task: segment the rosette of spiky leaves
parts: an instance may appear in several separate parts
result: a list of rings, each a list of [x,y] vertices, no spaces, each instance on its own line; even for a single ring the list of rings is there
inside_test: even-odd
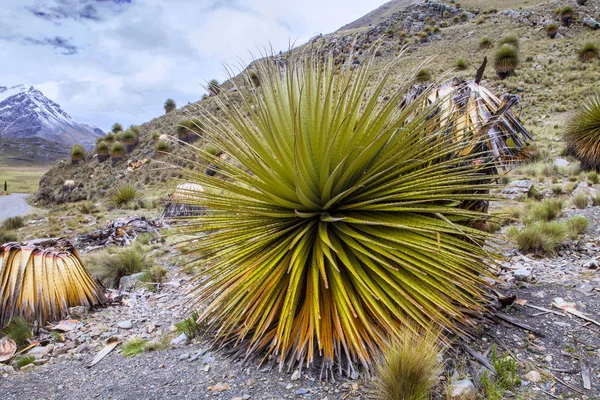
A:
[[[551,23],[547,25],[545,29],[546,29],[547,36],[550,38],[554,38],[557,35],[558,31],[558,25],[554,23]]]
[[[589,62],[595,60],[593,59],[598,59],[599,55],[600,55],[600,51],[598,47],[595,43],[591,42],[586,42],[582,48],[578,52],[578,59],[582,62]]]
[[[518,65],[519,61],[518,51],[517,48],[512,45],[508,44],[504,44],[495,52],[494,65],[498,77],[504,79],[509,76],[513,75]]]
[[[289,56],[282,65],[266,59],[255,63],[261,79],[261,89],[238,88],[244,103],[226,102],[227,92],[216,100],[225,115],[226,123],[207,113],[204,120],[206,138],[230,157],[229,162],[194,146],[196,157],[191,162],[216,165],[221,173],[208,176],[195,167],[184,172],[188,181],[202,186],[205,191],[189,191],[188,203],[206,208],[202,215],[181,219],[181,230],[186,234],[203,236],[182,245],[201,258],[196,299],[200,306],[200,320],[207,325],[218,343],[232,344],[247,357],[274,355],[282,367],[321,360],[326,369],[336,364],[350,373],[357,363],[369,369],[380,348],[409,322],[428,327],[430,322],[459,333],[469,321],[466,310],[479,311],[488,254],[481,245],[490,235],[471,226],[488,216],[460,205],[490,197],[484,194],[491,186],[485,164],[474,168],[472,156],[456,156],[463,143],[452,141],[438,123],[428,118],[439,103],[427,108],[420,107],[429,92],[413,104],[398,107],[415,77],[407,77],[401,90],[389,84],[389,67],[380,75],[373,75],[371,57],[362,67],[335,73],[333,58]]]
[[[74,161],[80,161],[84,159],[85,157],[85,149],[79,144],[74,144],[71,149],[70,152],[71,160]]]
[[[567,124],[564,136],[564,139],[570,152],[581,161],[582,167],[586,169],[600,169],[600,96],[595,96],[587,99],[582,105],[571,117]]]

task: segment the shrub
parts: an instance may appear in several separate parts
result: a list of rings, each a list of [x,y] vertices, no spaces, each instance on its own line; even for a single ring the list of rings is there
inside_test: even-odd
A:
[[[490,358],[496,372],[496,373],[493,379],[489,376],[488,371],[485,371],[481,378],[482,387],[487,400],[502,400],[506,391],[514,388],[514,387],[522,384],[521,378],[517,375],[518,361],[509,354],[499,357],[497,353],[497,348],[495,344],[493,344]]]
[[[519,41],[518,37],[513,35],[508,35],[510,36],[506,36],[499,41],[499,46],[508,45],[512,46],[516,49],[520,48],[519,47]]]
[[[517,245],[521,251],[526,253],[533,252],[537,254],[541,254],[545,253],[549,254],[554,253],[557,247],[566,240],[567,230],[564,224],[557,221],[548,222],[538,221],[525,226],[522,230],[512,226],[507,233],[516,240]]]
[[[574,11],[572,7],[573,6],[567,5],[560,10],[560,15],[561,21],[565,26],[569,26],[572,22],[574,14]]]
[[[441,349],[438,343],[438,335],[430,333],[417,333],[418,329],[405,328],[397,338],[392,339],[382,350],[382,354],[375,370],[375,375],[372,385],[372,392],[369,398],[380,400],[392,400],[403,399],[426,400],[431,398],[433,389],[439,382],[439,376],[442,371],[439,359]]]
[[[431,74],[429,70],[425,69],[422,69],[418,71],[415,77],[415,80],[418,82],[425,82],[431,80]]]
[[[150,137],[151,135],[151,140],[155,142],[159,140],[160,136],[160,132],[155,130],[151,132]]]
[[[597,184],[600,180],[600,178],[597,172],[596,171],[592,171],[587,174],[588,183],[589,182],[592,184]]]
[[[110,154],[113,159],[118,159],[122,158],[126,155],[127,151],[125,146],[121,143],[121,142],[118,141],[114,142],[110,149]]]
[[[219,94],[221,90],[221,88],[219,82],[215,79],[213,79],[208,82],[207,90],[211,96],[215,96]]]
[[[567,226],[570,237],[574,239],[578,237],[582,233],[589,227],[589,220],[582,216],[575,216],[567,221]]]
[[[530,203],[526,209],[526,214],[522,218],[524,223],[527,224],[538,221],[550,221],[556,219],[562,215],[562,209],[565,203],[560,199],[547,199],[540,203]]]
[[[14,216],[16,217],[10,217],[5,219],[2,224],[2,229],[5,230],[13,230],[18,229],[24,226],[24,221],[23,217],[19,216]]]
[[[582,48],[578,52],[578,59],[582,62],[589,62],[599,58],[599,50],[595,43],[591,42],[586,42]]]
[[[167,114],[175,110],[176,108],[176,102],[172,99],[168,98],[164,103],[164,109]]]
[[[122,142],[125,144],[126,150],[129,154],[132,151],[137,143],[138,137],[133,129],[128,129],[122,133],[121,138]]]
[[[545,27],[547,36],[550,38],[555,38],[555,37],[558,32],[558,25],[554,23],[550,23]]]
[[[600,168],[600,96],[595,96],[585,100],[582,106],[578,108],[568,121],[565,129],[564,138],[570,153],[574,155],[581,163],[581,167],[587,170]]]
[[[93,256],[88,259],[86,264],[90,272],[93,276],[101,281],[103,285],[110,288],[114,288],[118,287],[121,278],[130,275],[144,271],[146,267],[144,252],[141,246],[135,244],[130,247],[121,249],[114,254],[109,254],[105,252]]]
[[[127,205],[132,202],[139,200],[142,196],[141,192],[137,185],[125,183],[115,188],[110,196],[109,203],[111,206],[119,208]]]
[[[183,141],[188,143],[193,142],[195,138],[199,138],[197,136],[203,132],[203,124],[199,119],[195,118],[190,119],[182,120],[176,128],[176,132],[179,139]]]
[[[71,160],[73,164],[75,164],[79,162],[85,158],[85,149],[79,144],[74,144],[71,149],[70,154]]]
[[[85,214],[91,214],[97,211],[96,207],[93,203],[86,201],[81,203],[79,209],[80,213]]]
[[[459,70],[465,70],[467,67],[467,62],[463,59],[458,59],[456,63],[456,68]]]
[[[482,49],[487,49],[491,47],[492,47],[492,42],[489,37],[484,37],[480,40],[479,44],[479,48]]]
[[[162,140],[161,140],[157,142],[155,150],[158,152],[164,153],[168,153],[170,152],[170,148],[167,142]]]
[[[114,123],[112,127],[111,132],[114,134],[118,134],[118,133],[122,132],[123,128],[122,128],[121,124],[118,123]]]
[[[17,240],[17,236],[16,234],[11,232],[7,232],[2,229],[1,231],[0,229],[0,245],[3,244],[11,242],[16,242]]]
[[[113,133],[109,133],[104,136],[104,141],[109,144],[112,144],[115,140],[115,135]]]
[[[518,49],[509,44],[504,44],[499,48],[495,54],[494,63],[495,68],[497,74],[500,79],[504,79],[514,74],[519,62]]]
[[[33,334],[32,329],[29,323],[24,319],[20,317],[16,317],[2,330],[2,334],[16,343],[19,348],[25,347],[29,344],[28,339],[32,338]]]
[[[104,155],[108,155],[109,151],[109,149],[108,144],[104,141],[100,141],[96,146],[96,151],[100,156],[100,154]]]
[[[388,84],[389,68],[375,75],[367,61],[363,66],[334,73],[333,58],[289,56],[284,71],[269,57],[254,63],[260,75],[269,77],[257,92],[240,87],[241,97],[250,99],[223,112],[228,120],[218,123],[207,117],[206,138],[232,158],[228,163],[202,151],[195,151],[192,160],[215,163],[229,177],[228,181],[189,169],[183,178],[206,188],[192,199],[206,211],[185,221],[186,232],[203,238],[196,243],[188,241],[189,252],[214,261],[200,264],[204,283],[198,287],[196,301],[203,306],[199,320],[206,321],[216,343],[233,343],[250,357],[266,352],[277,355],[280,365],[302,363],[309,366],[318,358],[327,370],[335,364],[359,363],[369,370],[378,351],[389,336],[395,336],[410,322],[425,324],[431,321],[456,333],[458,324],[469,319],[461,310],[481,308],[479,301],[488,254],[482,243],[491,235],[472,226],[490,217],[474,208],[488,197],[479,191],[486,163],[473,170],[471,155],[457,155],[468,146],[464,140],[449,137],[431,114],[432,108],[419,106],[432,92],[427,88],[411,106],[398,108],[407,91]],[[244,117],[255,109],[251,119]]]
[[[574,195],[573,194],[572,201],[573,205],[579,209],[583,209],[587,208],[588,204],[588,198],[586,194],[578,191],[579,192]]]
[[[551,189],[554,195],[559,195],[563,193],[563,189],[562,185],[558,184],[552,186]]]

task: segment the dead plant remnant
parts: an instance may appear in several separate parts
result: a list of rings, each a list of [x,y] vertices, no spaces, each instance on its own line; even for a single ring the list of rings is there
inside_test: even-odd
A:
[[[65,317],[69,307],[80,306],[93,306],[104,302],[105,298],[100,288],[89,275],[73,245],[65,239],[47,239],[22,243],[10,243],[0,246],[0,326],[4,326],[17,317],[21,317],[30,322],[36,321],[40,324]]]

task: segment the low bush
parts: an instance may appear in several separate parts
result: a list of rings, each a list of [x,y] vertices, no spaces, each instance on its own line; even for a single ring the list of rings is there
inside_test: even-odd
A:
[[[418,82],[425,82],[431,80],[431,73],[426,69],[422,69],[418,71],[415,77],[415,80]]]
[[[589,220],[582,216],[575,216],[567,221],[567,225],[569,236],[570,238],[574,239],[578,237],[578,235],[582,234],[589,226]]]
[[[577,191],[579,192],[572,196],[571,200],[574,206],[579,209],[583,209],[587,208],[589,201],[588,202],[588,197],[585,193]]]
[[[598,173],[596,171],[592,171],[587,174],[588,182],[592,184],[597,184],[600,180]]]
[[[199,315],[196,311],[193,311],[189,317],[175,324],[178,331],[185,334],[189,340],[194,338],[199,337],[203,335],[206,329],[202,325],[198,323]]]
[[[147,266],[143,248],[139,244],[135,244],[130,247],[122,249],[113,254],[111,254],[105,251],[88,258],[86,265],[93,277],[99,279],[103,285],[110,288],[114,288],[118,287],[121,278],[126,276],[145,271]]]
[[[600,53],[598,46],[594,43],[590,42],[586,42],[582,48],[577,52],[579,61],[584,62],[590,62],[598,58]]]
[[[23,218],[19,216],[14,216],[16,217],[12,217],[6,218],[2,224],[2,229],[7,231],[9,230],[13,230],[18,229],[24,226],[24,220]]]
[[[538,254],[551,254],[555,252],[556,248],[564,242],[567,236],[567,228],[564,224],[557,221],[547,222],[539,221],[527,225],[522,229],[512,227],[506,232],[510,237],[514,238],[520,251],[527,253],[532,252]]]
[[[16,234],[12,232],[8,232],[2,229],[0,229],[0,245],[5,243],[12,242],[16,242],[17,240],[17,236]]]
[[[522,218],[524,224],[540,221],[546,222],[551,221],[561,216],[564,203],[562,199],[548,199],[541,202],[532,202],[527,204],[524,214]]]
[[[519,40],[517,36],[513,35],[509,35],[502,38],[499,42],[499,46],[508,45],[512,46],[517,49],[519,48]]]
[[[488,49],[488,48],[492,47],[492,42],[490,38],[488,37],[484,37],[480,40],[479,45],[480,49]]]
[[[509,354],[499,357],[497,353],[496,345],[494,343],[490,358],[496,372],[496,373],[492,379],[486,370],[481,378],[481,384],[487,400],[502,400],[506,391],[512,389],[516,386],[521,385],[521,378],[517,375],[518,367],[518,361]]]

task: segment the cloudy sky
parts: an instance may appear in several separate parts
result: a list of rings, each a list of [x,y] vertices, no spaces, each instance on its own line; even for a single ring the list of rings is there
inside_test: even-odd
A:
[[[124,125],[143,123],[161,114],[163,101],[171,96],[180,106],[198,100],[205,91],[202,86],[213,77],[221,81],[227,77],[222,64],[239,64],[240,59],[247,63],[251,54],[271,45],[276,51],[286,49],[290,42],[301,43],[320,33],[329,33],[383,4],[386,0],[0,0],[0,86],[10,86],[22,83],[32,85],[56,102],[77,121],[95,124],[106,131],[116,120]]]

